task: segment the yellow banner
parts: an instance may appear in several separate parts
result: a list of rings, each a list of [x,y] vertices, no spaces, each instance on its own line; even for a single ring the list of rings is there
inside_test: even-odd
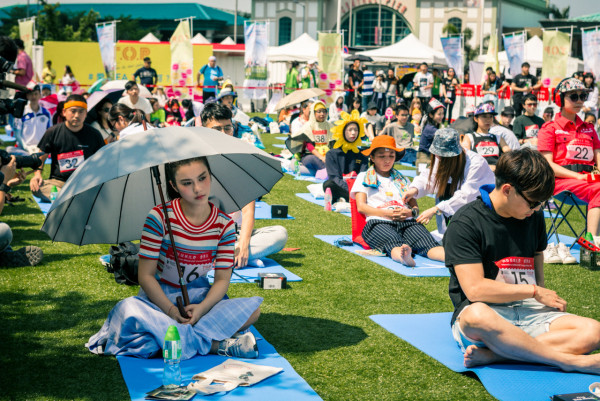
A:
[[[543,52],[542,75],[542,82],[544,86],[549,87],[556,86],[560,81],[566,77],[570,43],[569,35],[565,33],[557,31],[543,31]]]
[[[486,68],[491,67],[498,75],[500,74],[499,69],[498,54],[498,40],[497,35],[491,35],[489,40],[487,56],[486,57],[484,67],[483,77],[486,77],[485,72]]]
[[[318,86],[326,92],[326,104],[334,102],[333,98],[338,90],[343,90],[342,59],[342,51],[341,34],[333,33],[324,33],[318,32],[318,39],[319,44],[318,59],[319,65],[322,71],[319,73]]]
[[[34,30],[35,28],[33,19],[25,21],[20,21],[19,24],[20,39],[23,40],[24,44],[25,52],[32,58],[32,49],[34,37]]]
[[[89,85],[97,80],[105,77],[105,72],[100,53],[98,42],[64,42],[44,41],[44,61],[50,60],[57,73],[57,82],[61,79],[64,73],[64,69],[65,65],[69,65],[73,72],[76,80],[83,85]]]
[[[182,88],[186,86],[192,86],[194,81],[193,60],[193,52],[192,48],[189,21],[185,19],[179,23],[170,40],[171,64],[170,63],[171,81],[180,87],[175,93],[184,98],[192,94],[192,88]]]

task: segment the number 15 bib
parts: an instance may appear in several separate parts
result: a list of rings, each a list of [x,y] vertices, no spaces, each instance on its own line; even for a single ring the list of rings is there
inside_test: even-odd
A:
[[[499,270],[496,280],[510,284],[537,284],[535,276],[534,259],[529,257],[508,257],[495,262]]]

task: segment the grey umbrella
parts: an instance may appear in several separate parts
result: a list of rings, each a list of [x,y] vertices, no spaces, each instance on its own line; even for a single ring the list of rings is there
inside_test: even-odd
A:
[[[202,156],[207,156],[212,175],[211,198],[218,198],[220,209],[228,213],[239,210],[245,205],[268,192],[282,176],[280,162],[275,158],[245,142],[215,130],[201,127],[165,127],[134,134],[104,147],[86,161],[74,172],[60,192],[51,207],[42,228],[53,241],[67,242],[79,245],[98,243],[111,244],[140,239],[142,227],[150,209],[161,203],[158,188],[152,177],[151,166],[162,166],[166,163]]]

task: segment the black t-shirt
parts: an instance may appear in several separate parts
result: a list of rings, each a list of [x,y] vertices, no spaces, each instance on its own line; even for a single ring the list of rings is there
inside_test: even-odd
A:
[[[351,67],[348,73],[348,82],[350,85],[350,77],[352,80],[352,82],[355,86],[360,84],[363,80],[364,76],[362,71],[360,69],[356,70],[352,68]]]
[[[445,252],[445,264],[450,269],[449,294],[455,309],[452,319],[452,325],[463,308],[471,303],[462,290],[454,269],[455,265],[482,263],[485,278],[495,280],[499,273],[499,268],[495,263],[507,257],[518,257],[533,258],[536,252],[542,252],[547,245],[545,222],[542,209],[526,219],[504,218],[488,207],[479,196],[476,200],[460,208],[454,215],[443,238],[443,244]]]
[[[528,84],[530,88],[537,84],[537,79],[534,75],[530,74],[525,75],[519,74],[514,77],[512,82],[519,88],[525,88]],[[513,98],[521,98],[524,96],[524,92],[513,91]]]
[[[134,74],[134,78],[140,77],[140,83],[143,85],[153,85],[154,83],[154,78],[157,78],[157,73],[155,69],[151,68],[142,67],[137,70]]]
[[[77,167],[90,157],[104,145],[103,137],[96,129],[86,124],[79,132],[73,132],[66,127],[65,123],[61,123],[48,129],[38,144],[39,149],[43,152],[50,155],[52,161],[50,178],[66,181]]]
[[[447,97],[452,98],[456,97],[456,83],[454,82],[458,82],[455,77],[451,79],[449,78],[443,78],[442,82],[445,87],[446,93],[447,93]]]

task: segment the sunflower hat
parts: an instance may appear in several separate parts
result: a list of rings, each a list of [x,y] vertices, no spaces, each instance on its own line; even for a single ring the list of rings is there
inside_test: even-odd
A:
[[[360,117],[358,110],[353,110],[350,114],[346,112],[341,112],[341,119],[335,122],[335,127],[331,128],[333,135],[333,139],[336,141],[333,147],[337,149],[341,147],[343,152],[346,153],[350,150],[355,153],[359,152],[358,146],[361,142],[360,139],[365,136],[365,125],[369,121],[364,117]],[[347,124],[353,122],[359,125],[359,134],[357,138],[354,142],[348,142],[344,135],[344,130]]]

